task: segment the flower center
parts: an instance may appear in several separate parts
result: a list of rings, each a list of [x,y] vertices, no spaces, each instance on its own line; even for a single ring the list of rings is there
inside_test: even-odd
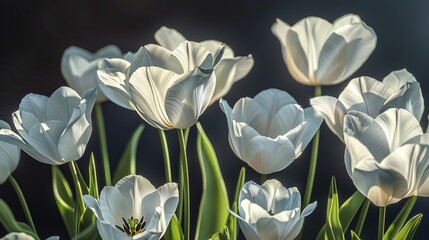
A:
[[[144,220],[144,216],[143,215],[139,221],[137,218],[133,218],[133,216],[131,216],[128,220],[124,220],[126,219],[122,217],[122,221],[123,221],[122,227],[115,225],[116,227],[117,228],[129,236],[132,237],[136,235],[145,231],[145,227],[146,223]]]

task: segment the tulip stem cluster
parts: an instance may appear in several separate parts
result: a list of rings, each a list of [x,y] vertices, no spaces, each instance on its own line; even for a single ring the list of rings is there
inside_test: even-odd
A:
[[[83,197],[83,193],[82,188],[79,181],[78,170],[75,162],[74,161],[70,161],[68,165],[69,165],[70,169],[73,179],[75,187],[76,195],[76,207],[75,211],[82,211],[86,208],[85,207],[82,197]],[[75,214],[75,220],[74,225],[75,223],[74,230],[74,236],[79,236],[79,229],[80,217],[76,212]]]
[[[105,178],[106,185],[109,186],[111,185],[111,180],[110,163],[108,153],[107,140],[106,136],[104,120],[102,108],[101,103],[96,103],[95,106],[95,110],[98,129],[100,147],[102,159]]]
[[[9,181],[17,194],[19,200],[23,209],[25,216],[27,220],[30,225],[36,236],[38,236],[33,220],[27,203],[24,196],[22,191],[19,185],[12,175],[11,174],[8,178]]]
[[[185,134],[183,129],[177,129],[178,133],[180,148],[180,160],[181,170],[183,178],[183,181],[179,181],[183,185],[180,188],[183,201],[180,203],[183,204],[183,208],[184,214],[183,212],[184,230],[185,240],[190,240],[190,201],[189,180],[189,176],[188,163],[186,151],[186,141]]]
[[[164,164],[165,172],[166,182],[172,182],[171,168],[169,152],[168,143],[165,134],[164,130],[159,129],[159,134],[161,142],[163,152]]]

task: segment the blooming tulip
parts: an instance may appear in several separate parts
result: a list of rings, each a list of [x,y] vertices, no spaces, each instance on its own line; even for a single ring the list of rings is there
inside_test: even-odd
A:
[[[234,56],[234,53],[231,47],[224,45],[225,47],[224,52],[218,64],[214,68],[216,79],[216,84],[213,96],[209,104],[219,101],[217,100],[226,95],[234,83],[245,77],[250,71],[253,66],[254,62],[252,55],[244,56]],[[186,41],[185,37],[177,31],[163,26],[155,34],[156,41],[162,46],[172,51],[184,41]],[[213,54],[215,54],[218,48],[222,43],[215,40],[207,40],[205,41],[199,42],[208,49]]]
[[[34,94],[28,94],[22,100],[17,111],[13,113],[13,122],[20,136],[12,131],[4,128],[0,133],[0,141],[7,142],[18,146],[37,160],[46,164],[59,165],[71,161],[77,160],[82,156],[84,152],[92,131],[91,118],[91,112],[95,102],[96,96],[96,89],[92,88],[82,97],[78,95],[76,91],[68,87],[59,87],[50,97]]]
[[[279,40],[282,48],[283,58],[290,73],[295,80],[302,84],[314,86],[327,85],[334,85],[343,81],[351,75],[365,62],[376,46],[376,33],[369,27],[356,15],[348,14],[338,19],[332,24],[325,20],[318,17],[308,17],[291,26],[279,19],[272,26],[272,32]]]
[[[102,239],[111,239],[115,240],[128,239],[159,239],[163,236],[174,213],[177,207],[179,198],[177,184],[175,183],[168,183],[156,189],[146,178],[137,175],[130,175],[123,178],[114,186],[107,186],[102,189],[99,201],[87,194],[83,198],[85,203],[93,212],[97,219],[97,227]]]
[[[25,233],[24,233],[13,232],[8,234],[2,238],[0,239],[5,240],[35,240],[35,238]],[[61,239],[57,236],[53,236],[46,239],[47,240],[57,240]]]
[[[287,189],[278,180],[273,179],[265,181],[261,186],[251,181],[247,182],[240,191],[239,200],[239,215],[231,211],[230,212],[238,219],[240,227],[247,240],[257,240],[261,239],[280,240],[292,240],[299,234],[305,217],[312,213],[316,207],[316,202],[310,204],[301,212],[301,197],[299,191],[294,187]]]
[[[212,70],[222,55],[223,49],[220,45],[218,51],[214,54],[201,44],[194,42],[184,41],[172,51],[154,44],[150,44],[140,48],[138,52],[127,56],[128,61],[123,59],[106,59],[100,63],[98,74],[101,88],[107,97],[114,102],[123,107],[136,110],[141,117],[152,126],[161,129],[185,129],[193,125],[209,104],[214,92],[216,81],[216,77]]]
[[[320,126],[323,119],[316,115],[311,107],[303,109],[296,103],[295,99],[285,92],[277,89],[269,89],[261,92],[254,99],[248,98],[243,98],[238,101],[232,110],[225,100],[221,99],[220,104],[222,109],[226,115],[229,129],[229,139],[230,145],[235,154],[258,172],[262,174],[268,174],[279,171],[285,168],[295,160],[301,154]]]
[[[98,66],[97,67],[98,62],[104,58],[119,58],[122,54],[120,49],[114,45],[109,45],[102,48],[93,54],[81,48],[74,46],[67,48],[64,52],[61,61],[61,72],[68,85],[76,91],[79,95],[83,95],[88,90],[94,87],[98,87],[98,78],[97,74]],[[107,99],[102,92],[98,90],[97,102],[107,101]]]
[[[347,171],[358,190],[377,206],[384,207],[390,204],[395,203],[406,197],[415,196],[429,196],[429,133],[424,134],[418,120],[409,112],[403,109],[392,108],[382,113],[374,119],[370,116],[362,112],[352,111],[345,116],[344,131],[344,141],[346,145],[345,162]]]
[[[403,70],[394,71],[384,78],[382,82],[369,77],[363,77],[352,79],[340,95],[338,99],[328,96],[322,96],[310,99],[311,104],[318,113],[322,114],[329,128],[343,141],[343,120],[348,111],[354,110],[364,112],[368,115],[374,118],[384,111],[389,108],[403,108],[413,113],[416,118],[420,120],[423,114],[424,108],[424,103],[420,86],[412,74],[403,69]]]
[[[4,183],[9,176],[16,168],[18,164],[20,155],[20,149],[16,146],[15,145],[0,141],[0,184]],[[1,120],[0,121],[0,134],[3,132],[10,131],[10,125],[5,122]]]

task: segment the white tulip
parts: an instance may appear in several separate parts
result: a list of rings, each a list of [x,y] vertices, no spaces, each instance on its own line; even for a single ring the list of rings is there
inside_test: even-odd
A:
[[[2,238],[0,239],[3,240],[35,240],[35,238],[25,233],[24,233],[13,232],[8,234]],[[46,239],[47,240],[57,240],[61,239],[57,236],[53,236]]]
[[[314,86],[327,85],[334,85],[343,81],[355,72],[365,62],[376,46],[376,33],[362,21],[358,15],[349,14],[339,18],[332,24],[325,20],[318,17],[309,17],[305,18],[291,26],[279,19],[273,25],[271,29],[273,34],[277,37],[281,45],[284,60],[289,71],[293,78],[302,84]]]
[[[81,96],[88,90],[94,87],[98,87],[98,78],[97,73],[99,61],[105,58],[119,58],[123,55],[121,51],[116,45],[109,45],[100,49],[94,53],[88,52],[87,50],[74,46],[67,48],[64,52],[61,61],[61,72],[68,85],[76,91]],[[102,102],[108,100],[98,88],[97,102]]]
[[[285,168],[295,160],[301,154],[320,126],[323,119],[315,114],[311,107],[304,109],[296,103],[295,99],[285,92],[277,89],[270,89],[260,92],[254,99],[248,98],[242,98],[235,104],[233,110],[224,99],[220,99],[220,105],[227,118],[229,130],[229,140],[231,148],[238,157],[252,167],[253,169],[262,174],[268,174],[279,171]]]
[[[20,154],[20,148],[15,145],[5,142],[0,141],[0,184],[4,183],[10,175],[16,168],[19,162]],[[1,120],[0,121],[0,133],[10,131],[10,125],[5,122]]]
[[[84,202],[93,212],[97,219],[97,227],[102,239],[106,240],[110,239],[114,240],[129,239],[160,239],[164,234],[177,207],[179,199],[179,193],[176,183],[168,183],[156,189],[146,178],[136,175],[130,175],[123,178],[114,186],[108,186],[104,187],[98,200],[89,195],[83,196]]]
[[[322,115],[331,131],[339,137],[343,142],[343,120],[348,111],[354,110],[364,112],[374,118],[387,109],[392,108],[403,108],[413,113],[416,118],[420,120],[423,114],[424,108],[424,102],[420,86],[412,74],[403,69],[402,70],[394,71],[384,78],[382,82],[369,77],[363,77],[352,79],[337,99],[329,96],[323,96],[312,98],[310,101],[315,110]]]
[[[362,112],[352,111],[345,116],[344,131],[344,141],[346,145],[345,159],[346,169],[357,189],[377,206],[383,207],[399,201],[404,198],[412,196],[429,196],[429,132],[424,134],[418,120],[410,113],[403,109],[392,108],[382,113],[374,119],[370,116]]]
[[[244,56],[235,56],[232,48],[224,44],[225,47],[224,52],[218,64],[214,68],[216,79],[216,85],[213,96],[209,104],[211,104],[218,101],[222,97],[226,95],[234,83],[245,77],[251,70],[254,64],[254,60],[252,55]],[[187,40],[184,36],[174,29],[163,26],[155,33],[155,40],[162,46],[172,51],[182,42]],[[213,54],[215,54],[217,50],[222,43],[216,40],[204,40],[206,41],[199,42],[208,49]]]
[[[37,160],[46,164],[59,165],[71,161],[77,160],[82,156],[84,152],[92,131],[91,118],[91,112],[95,102],[96,96],[96,88],[92,88],[82,97],[75,91],[68,87],[59,87],[50,97],[34,94],[28,94],[22,100],[17,111],[12,114],[14,124],[20,136],[12,131],[4,128],[0,133],[0,141],[7,142],[18,146]]]
[[[247,182],[240,191],[239,202],[239,215],[231,211],[230,212],[238,219],[240,227],[247,240],[258,240],[262,239],[277,240],[293,240],[300,232],[304,218],[312,213],[317,206],[317,202],[311,203],[301,212],[301,197],[299,191],[294,187],[287,189],[278,180],[273,179],[265,181],[261,186],[251,181]]]

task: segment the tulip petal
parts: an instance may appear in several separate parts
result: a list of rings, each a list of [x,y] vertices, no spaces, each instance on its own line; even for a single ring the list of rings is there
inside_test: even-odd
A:
[[[173,50],[173,54],[180,62],[182,66],[184,72],[191,71],[198,67],[205,69],[213,69],[213,58],[209,51],[202,44],[194,42],[188,41],[183,41],[177,48]]]
[[[124,233],[119,230],[113,225],[101,221],[97,221],[97,228],[100,235],[103,240],[130,240],[130,237],[129,237]],[[121,226],[123,225],[118,225]]]
[[[223,45],[224,49],[224,54],[223,52],[222,60],[225,60],[230,58],[234,58],[234,53],[231,47],[222,42],[215,40],[206,40],[201,42],[200,43],[200,44],[207,48],[208,51],[214,56],[218,52],[219,48],[219,46]]]
[[[81,98],[77,92],[70,88],[66,87],[60,87],[53,93],[46,103],[46,115],[47,119],[53,119],[63,121],[68,121],[70,118],[75,108],[81,104]]]
[[[393,71],[389,74],[383,79],[383,83],[387,84],[389,87],[395,91],[399,90],[402,87],[407,83],[411,83],[416,82],[416,80],[414,76],[405,69],[403,69],[399,70]]]
[[[83,198],[83,200],[86,206],[93,212],[97,219],[104,221],[103,215],[100,208],[99,203],[93,196],[89,195],[84,195]]]
[[[325,121],[332,132],[339,137],[340,140],[344,142],[343,135],[344,116],[347,114],[347,110],[341,102],[337,99],[333,97],[327,96],[319,96],[321,97],[310,98],[310,102],[312,106],[317,113],[322,115]]]
[[[133,213],[134,202],[130,202],[130,198],[124,198],[127,196],[122,196],[121,192],[115,187],[109,186],[105,186],[100,195],[99,203],[102,214],[105,221],[112,225],[122,226],[122,217],[126,219],[130,218]]]
[[[4,183],[9,176],[16,168],[19,162],[20,154],[20,148],[17,146],[1,140],[1,134],[5,134],[10,131],[11,132],[9,124],[1,120],[0,121],[0,184]]]
[[[309,72],[311,71],[309,62],[312,59],[305,58],[306,54],[304,49],[300,42],[298,33],[292,31],[288,31],[286,37],[286,45],[284,49],[283,57],[287,67],[287,69],[291,76],[297,81],[302,84],[315,86],[319,85],[317,81],[313,78],[313,79],[309,77]]]
[[[272,32],[277,38],[280,42],[282,49],[282,53],[284,54],[287,42],[286,41],[286,36],[289,30],[290,30],[290,26],[279,18],[277,18],[275,23],[272,25],[271,30]]]
[[[135,53],[131,62],[130,69],[128,73],[130,77],[138,68],[143,67],[157,67],[169,70],[178,74],[184,73],[180,60],[169,50],[163,47],[153,44],[148,44],[141,48]]]
[[[121,107],[133,110],[132,100],[128,93],[127,76],[128,69],[130,65],[130,62],[120,59],[104,59],[99,64],[99,70],[97,71],[99,82],[99,86],[100,88],[106,96],[108,98],[113,102]]]
[[[305,121],[305,125],[303,125],[303,128],[299,135],[296,137],[294,141],[289,138],[293,143],[294,145],[295,151],[295,155],[296,157],[300,156],[300,155],[313,138],[316,133],[320,127],[323,121],[323,117],[317,116],[312,108],[306,108],[305,110],[304,108]]]
[[[250,98],[246,97],[247,98],[242,98],[235,104],[233,110],[232,108],[231,116],[227,116],[230,122],[241,122],[246,124],[253,128],[258,132],[264,134],[266,129],[264,122],[264,118],[266,118],[265,114],[263,111],[263,109],[257,102]],[[235,132],[230,129],[230,133],[235,135],[233,136],[239,136]]]
[[[277,110],[277,112],[273,112],[273,117],[269,118],[269,122],[266,124],[264,134],[269,137],[274,138],[280,135],[285,135],[290,131],[298,126],[305,121],[304,111],[300,105],[296,104],[288,104]],[[294,143],[296,139],[288,138]]]
[[[384,111],[390,108],[402,108],[407,110],[410,112],[419,120],[422,118],[424,110],[424,101],[421,90],[420,85],[417,81],[413,83],[407,83],[403,86],[396,92],[389,97],[380,112]]]
[[[181,42],[186,41],[186,39],[184,36],[174,29],[169,28],[164,26],[163,26],[158,30],[157,30],[154,36],[157,43],[163,47],[171,51],[178,47]]]

